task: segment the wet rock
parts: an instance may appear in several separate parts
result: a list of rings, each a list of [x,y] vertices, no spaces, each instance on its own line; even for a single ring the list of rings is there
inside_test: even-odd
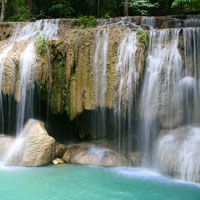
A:
[[[88,165],[107,166],[115,166],[126,165],[127,163],[126,159],[122,156],[117,153],[116,152],[109,149],[97,147],[90,145],[71,145],[73,146],[69,146],[66,152],[63,157],[63,159],[66,163],[67,162],[78,164]]]
[[[160,122],[163,129],[173,129],[178,127],[184,124],[184,120],[185,116],[183,111],[182,113],[180,109],[179,111],[178,111],[173,115],[169,116],[165,116],[165,117],[160,119]]]
[[[55,157],[56,158],[62,158],[64,155],[67,149],[67,148],[64,144],[60,144],[56,143]]]
[[[51,162],[55,165],[63,164],[64,162],[64,160],[60,158],[57,158],[55,159]]]
[[[31,166],[40,166],[49,164],[53,160],[55,153],[55,139],[48,135],[43,123],[37,120],[30,119],[26,124],[23,131],[20,136],[16,139],[11,148],[13,148],[13,152],[10,152],[9,155],[7,162],[8,165],[12,165]]]

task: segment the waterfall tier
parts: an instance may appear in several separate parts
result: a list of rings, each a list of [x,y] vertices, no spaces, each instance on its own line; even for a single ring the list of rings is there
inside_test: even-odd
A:
[[[128,17],[97,21],[97,26],[90,29],[79,29],[77,20],[42,20],[31,23],[1,23],[0,48],[0,131],[11,134],[13,130],[18,133],[22,130],[24,123],[31,117],[47,119],[52,115],[58,117],[59,126],[64,123],[62,131],[63,137],[72,135],[72,140],[92,140],[104,146],[113,148],[128,158],[130,164],[140,163],[143,167],[158,168],[167,173],[173,174],[180,178],[191,181],[199,181],[199,177],[200,165],[195,159],[198,154],[200,117],[199,112],[199,76],[200,58],[199,54],[200,48],[200,20],[198,16],[167,16],[165,17]],[[176,130],[183,130],[179,127],[187,127],[183,137],[176,134]],[[66,121],[62,122],[58,116],[66,116]],[[41,108],[40,102],[48,102],[43,104],[45,108]],[[172,159],[174,150],[176,154],[176,159]],[[186,165],[189,161],[191,166]]]

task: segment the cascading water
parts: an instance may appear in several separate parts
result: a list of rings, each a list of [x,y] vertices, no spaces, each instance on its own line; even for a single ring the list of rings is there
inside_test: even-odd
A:
[[[40,20],[32,23],[28,23],[25,27],[23,27],[19,33],[19,35],[16,41],[19,42],[25,40],[35,39],[39,37],[43,38],[46,40],[58,40],[59,23],[59,19],[53,20],[49,20],[45,19],[47,20]]]
[[[199,171],[200,167],[200,163],[199,159],[198,159],[200,155],[199,151],[200,137],[200,129],[199,127],[195,127],[187,126],[170,131],[167,135],[161,138],[158,144],[157,155],[159,159],[159,163],[163,171],[164,171],[170,174],[174,174],[175,177],[180,178],[184,180],[191,181],[197,181],[197,183],[200,179]]]
[[[156,18],[154,17],[149,17],[143,16],[141,19],[141,25],[146,25],[150,27],[150,29],[155,29],[156,27]]]
[[[34,117],[33,108],[33,96],[35,75],[36,65],[36,51],[35,42],[37,38],[40,38],[48,40],[58,40],[58,26],[59,20],[41,20],[34,23],[30,23],[23,27],[19,33],[15,34],[17,38],[12,42],[20,42],[24,40],[30,40],[30,42],[25,49],[20,58],[19,68],[20,66],[19,75],[19,96],[20,100],[17,106],[17,133],[18,137],[17,138],[9,150],[4,154],[2,163],[6,164],[13,155],[16,149],[20,149],[20,145],[22,145],[23,138],[21,138],[20,134],[22,131],[25,121],[30,118]],[[10,50],[13,48],[13,44],[6,49],[2,55],[2,63],[4,62],[5,58]],[[1,67],[1,76],[3,76],[3,67]],[[2,96],[0,99],[1,100]]]
[[[187,90],[185,95],[186,107],[186,116],[187,124],[191,124],[192,123],[198,125],[199,125],[200,121],[199,109],[200,107],[200,95],[199,91],[200,77],[200,69],[199,71],[200,63],[200,57],[197,52],[200,52],[200,28],[184,28],[183,30],[184,44],[184,55],[185,75],[186,77],[190,76],[193,80],[193,82],[190,81],[189,86],[190,86],[189,88],[190,90]],[[193,109],[191,108],[193,103]],[[192,93],[190,92],[191,90],[192,89]],[[192,86],[194,87],[192,88],[190,87]]]
[[[50,50],[48,46],[46,46],[47,53],[48,57],[49,73],[49,81],[48,92],[47,107],[47,122],[48,124],[49,116],[50,102],[51,93],[52,85],[52,77],[51,66],[52,68],[51,63],[51,57]]]
[[[138,134],[141,146],[139,150],[143,151],[142,161],[142,165],[146,167],[152,167],[155,162],[155,150],[157,150],[157,162],[164,172],[165,168],[169,168],[169,173],[177,173],[177,176],[187,180],[196,181],[195,175],[199,173],[200,164],[198,160],[199,131],[200,120],[199,111],[200,107],[199,102],[199,97],[200,57],[197,52],[200,52],[200,28],[178,28],[162,30],[155,30],[156,26],[156,21],[154,17],[141,17],[141,25],[147,25],[150,27],[148,56],[146,62],[145,72],[140,99],[139,112],[140,110],[140,121]],[[137,39],[137,33],[131,29],[135,30],[140,26],[133,24],[133,17],[121,18],[119,22],[109,20],[108,24],[98,28],[95,39],[95,48],[92,73],[94,81],[93,85],[94,89],[95,102],[94,103],[97,108],[93,113],[93,139],[105,139],[112,131],[113,140],[117,140],[118,151],[128,156],[128,153],[138,151],[134,145],[135,141],[135,116],[136,110],[134,109],[138,100],[137,92],[141,88],[137,86],[142,79],[139,65],[137,66],[138,61],[137,52],[140,52],[142,44]],[[35,43],[37,39],[54,40],[59,39],[58,35],[59,31],[59,20],[43,20],[27,24],[16,37],[10,45],[0,49],[0,87],[2,88],[4,80],[4,63],[8,55],[12,48],[12,43],[23,43],[23,45],[27,45],[23,53],[20,52],[19,77],[19,101],[17,111],[17,134],[21,131],[25,122],[29,117],[33,117],[33,88],[36,66],[36,58]],[[123,34],[126,33],[117,51],[113,52],[117,55],[114,72],[112,71],[114,78],[113,102],[114,106],[110,112],[107,102],[107,94],[110,82],[108,71],[110,72],[108,66],[113,66],[110,62],[109,45],[110,36],[112,33],[111,25],[120,27],[118,31]],[[178,25],[186,27],[193,26],[198,26],[199,20],[188,19],[190,20],[177,20]],[[51,75],[51,56],[48,47],[47,48],[49,63],[49,79],[48,104],[51,91],[52,76]],[[14,145],[6,156],[5,160],[12,156],[12,152],[23,142],[19,136]],[[0,103],[1,111],[0,115],[3,128],[3,107],[2,96],[0,96]],[[112,130],[108,130],[109,124],[113,125]],[[159,136],[157,143],[155,142],[160,131],[162,132]],[[23,41],[28,39],[29,45]],[[110,120],[110,114],[114,117]],[[163,136],[166,132],[170,134]],[[142,27],[149,29],[147,26]],[[179,128],[183,125],[183,129]]]
[[[136,67],[135,59],[137,47],[137,36],[136,32],[132,32],[127,34],[122,41],[118,50],[118,59],[116,67],[116,76],[118,81],[117,92],[115,96],[114,109],[115,127],[115,131],[117,135],[119,144],[118,147],[120,152],[127,151],[125,144],[122,148],[122,143],[127,143],[130,152],[132,148],[132,134],[133,128],[132,124],[133,114],[133,95],[136,90],[136,86],[138,79],[138,75]],[[124,132],[127,128],[127,137]]]
[[[93,131],[95,135],[94,137],[96,138],[101,137],[105,137],[106,133],[105,128],[106,130],[106,121],[106,109],[105,111],[106,103],[107,83],[107,56],[109,37],[109,29],[105,28],[104,29],[100,28],[99,28],[95,38],[96,43],[95,47],[94,62],[93,66],[94,74],[94,84],[95,98],[95,102],[98,108],[97,109],[94,113],[93,120]]]
[[[107,86],[106,88],[107,82],[107,73],[106,75],[107,67],[107,54],[108,44],[109,30],[105,29],[102,31],[100,28],[96,36],[96,48],[94,58],[94,64],[95,82],[95,96],[97,105],[98,105],[101,107],[105,106],[106,100],[106,96]]]
[[[33,24],[31,23],[27,25],[21,30],[19,35],[17,39],[17,43],[23,40],[30,40],[34,41],[30,43],[25,50],[20,59],[20,73],[19,77],[20,81],[20,102],[18,106],[17,113],[17,135],[22,130],[25,120],[34,116],[33,113],[33,92],[34,86],[33,88],[35,74],[36,60],[36,56],[35,41],[38,37],[40,38],[41,37],[46,40],[57,40],[58,38],[58,28],[59,20],[41,20],[37,21]]]
[[[17,112],[17,117],[18,115],[17,122],[17,134],[19,134],[23,127],[25,119],[25,114],[27,118],[33,117],[33,97],[34,81],[36,62],[36,51],[34,43],[32,41],[26,48],[21,56],[20,61],[20,78],[19,76],[20,81],[19,85],[20,91],[20,101],[18,105]]]
[[[0,55],[0,88],[2,88],[3,79],[4,67],[4,63],[6,58],[8,54],[12,48],[12,45],[11,45],[7,47],[6,47]],[[1,129],[2,133],[4,130],[4,120],[3,105],[3,99],[2,92],[0,92],[0,113]]]
[[[173,109],[171,105],[172,101],[170,101],[169,96],[173,96],[173,87],[176,82],[180,79],[182,70],[181,69],[181,57],[179,53],[178,46],[179,37],[180,29],[176,29],[172,30],[150,31],[149,51],[147,59],[146,70],[145,74],[144,83],[140,100],[140,116],[142,119],[139,126],[139,133],[141,140],[141,144],[143,152],[142,165],[145,166],[152,166],[152,155],[154,150],[155,142],[159,129],[159,124],[157,120],[158,115],[163,115],[161,106],[164,106],[168,109],[162,110],[165,112]],[[161,96],[160,94],[164,94]],[[169,111],[169,115],[171,114]],[[167,118],[169,117],[167,114]]]
[[[163,171],[174,174],[179,178],[189,181],[199,181],[200,179],[199,173],[200,169],[200,162],[198,158],[200,154],[199,152],[200,138],[200,127],[199,129],[200,122],[199,109],[200,105],[199,80],[200,74],[199,70],[200,64],[200,56],[196,53],[200,51],[200,28],[183,28],[184,50],[184,62],[185,74],[181,79],[176,85],[176,91],[179,95],[179,100],[184,111],[184,115],[185,119],[182,127],[166,131],[170,134],[165,135],[158,140],[157,151],[157,157],[160,165]]]
[[[9,53],[13,47],[15,40],[18,34],[20,28],[20,24],[17,24],[15,27],[15,29],[13,35],[10,39],[8,43],[9,44],[7,44],[0,48],[0,90],[1,88],[0,97],[0,131],[3,132],[4,132],[4,117],[3,100],[2,89],[4,78],[4,64]]]

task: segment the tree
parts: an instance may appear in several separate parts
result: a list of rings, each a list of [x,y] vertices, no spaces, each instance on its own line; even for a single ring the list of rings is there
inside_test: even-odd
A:
[[[32,0],[27,0],[28,7],[29,15],[28,13],[29,17],[29,20],[31,20],[31,16],[32,6]]]
[[[124,5],[124,7],[123,12],[124,16],[128,16],[129,15],[128,10],[129,4],[129,0],[125,0]]]
[[[1,13],[0,22],[3,22],[4,21],[5,13],[5,5],[7,1],[5,0],[0,0],[1,4]]]
[[[7,2],[6,9],[6,20],[11,21],[30,21],[29,16],[30,18],[29,8],[28,10],[27,0],[12,0],[11,2],[11,0]]]
[[[200,1],[198,0],[174,0],[171,7],[174,8],[178,8],[176,7],[180,8],[181,12],[196,12],[200,10]]]
[[[148,10],[146,9],[158,7],[160,5],[157,3],[152,3],[148,0],[131,0],[129,4],[129,6],[134,8],[138,13],[142,15],[146,15],[148,14]]]
[[[54,0],[53,3],[53,4],[49,9],[50,12],[52,13],[56,16],[62,18],[60,17],[65,17],[70,16],[73,12],[73,8],[72,8],[69,0]],[[60,15],[56,15],[57,12]]]

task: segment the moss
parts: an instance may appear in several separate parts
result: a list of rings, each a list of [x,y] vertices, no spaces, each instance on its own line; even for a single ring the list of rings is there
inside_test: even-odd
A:
[[[46,42],[45,38],[41,37],[38,37],[37,42],[36,40],[37,51],[39,54],[43,54],[46,49],[47,44],[47,40]]]
[[[52,57],[52,90],[50,100],[50,106],[51,112],[55,114],[59,113],[61,114],[64,112],[69,112],[68,97],[68,87],[66,81],[66,57],[65,44],[61,41],[52,41],[50,45],[50,49]]]
[[[40,100],[45,101],[47,100],[48,94],[48,93],[47,89],[46,84],[45,84],[40,81],[39,80],[36,84],[38,85],[40,92]]]
[[[77,31],[77,29],[73,29],[72,32],[72,33],[76,33]]]
[[[138,29],[137,32],[137,34],[139,38],[140,43],[144,46],[142,47],[147,47],[148,43],[147,38],[147,33],[141,29]]]

